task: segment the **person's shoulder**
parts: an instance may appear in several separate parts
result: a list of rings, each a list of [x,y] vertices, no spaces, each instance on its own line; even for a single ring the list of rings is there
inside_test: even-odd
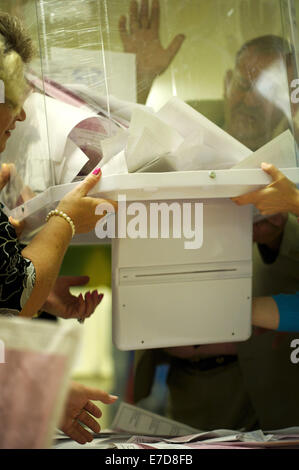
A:
[[[189,105],[194,109],[202,114],[211,121],[220,127],[223,127],[224,119],[224,101],[220,99],[216,100],[210,99],[205,100],[188,100],[187,103]]]

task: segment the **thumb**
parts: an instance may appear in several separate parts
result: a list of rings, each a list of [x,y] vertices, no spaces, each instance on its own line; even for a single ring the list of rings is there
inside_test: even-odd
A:
[[[273,180],[277,180],[282,176],[283,176],[282,174],[274,165],[263,162],[261,165],[261,167],[263,170],[264,171],[271,176]]]
[[[240,196],[236,197],[232,197],[231,200],[236,203],[236,204],[241,206],[251,204],[255,204],[256,201],[259,197],[261,193],[260,189],[256,191],[250,192]]]
[[[167,51],[169,62],[171,62],[178,52],[182,45],[185,39],[185,35],[181,34],[175,37],[167,49]]]
[[[101,177],[102,173],[100,168],[97,168],[90,174],[79,184],[75,190],[75,192],[79,193],[79,195],[84,196],[86,196],[91,189],[97,184]]]
[[[21,234],[25,226],[25,221],[20,221],[16,219],[15,219],[11,216],[9,216],[9,221],[14,228],[18,236]]]

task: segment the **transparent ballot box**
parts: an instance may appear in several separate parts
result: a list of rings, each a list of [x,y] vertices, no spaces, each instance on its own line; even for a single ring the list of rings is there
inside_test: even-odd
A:
[[[25,76],[33,91],[23,105],[28,119],[18,123],[1,157],[5,161],[15,163],[15,173],[1,195],[7,214],[27,221],[22,240],[27,243],[43,225],[48,212],[56,206],[63,196],[96,167],[101,166],[103,176],[90,195],[119,200],[119,214],[104,219],[100,229],[84,236],[76,236],[72,243],[101,245],[104,231],[112,243],[113,334],[116,345],[122,349],[133,349],[244,340],[251,335],[252,225],[266,219],[251,207],[238,207],[229,198],[259,189],[270,183],[272,179],[261,168],[261,162],[272,163],[295,183],[299,184],[298,151],[299,125],[298,32],[299,0],[158,0],[134,2],[127,0],[34,0],[5,2],[7,11],[20,17],[28,28],[37,50],[36,58],[26,65]],[[171,230],[167,237],[161,235],[163,220],[156,217],[152,228],[151,212],[158,202],[169,209],[165,216]],[[126,219],[126,236],[119,236],[118,228]],[[158,235],[150,238],[151,230]]]

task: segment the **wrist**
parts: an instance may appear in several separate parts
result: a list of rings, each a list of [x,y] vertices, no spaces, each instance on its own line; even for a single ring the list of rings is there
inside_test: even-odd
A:
[[[75,226],[73,221],[70,216],[63,211],[58,208],[49,212],[46,218],[46,222],[48,222],[51,218],[56,217],[60,218],[64,220],[67,222],[70,228],[72,233],[72,238],[75,234]]]
[[[46,226],[53,227],[55,227],[55,231],[59,232],[59,237],[56,239],[61,241],[65,238],[64,243],[67,239],[68,244],[72,238],[72,229],[70,225],[64,218],[60,217],[50,217],[46,223]]]

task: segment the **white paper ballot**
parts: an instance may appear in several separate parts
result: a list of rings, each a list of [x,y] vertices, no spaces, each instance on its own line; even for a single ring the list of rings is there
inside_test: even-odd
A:
[[[101,141],[101,148],[103,156],[101,162],[102,165],[106,163],[114,156],[124,149],[127,144],[129,134],[128,130],[120,129],[117,134],[113,136]]]
[[[221,154],[223,160],[226,156],[228,161],[234,160],[236,163],[251,154],[251,150],[242,144],[190,106],[174,96],[157,114],[158,117],[170,126],[175,129],[185,138],[197,132],[202,134],[202,143],[208,146],[218,150],[218,154]],[[218,164],[216,160],[214,164]]]
[[[53,99],[49,97],[43,97],[42,95],[35,93],[32,99],[34,100],[32,104],[36,109],[40,109],[40,104],[45,98],[46,106],[46,111],[48,126],[48,135],[51,159],[59,163],[62,159],[67,137],[73,129],[81,122],[87,119],[96,117],[95,113],[87,112],[81,108],[77,108]]]
[[[168,147],[166,143],[163,143],[163,139],[159,139],[149,128],[144,128],[141,133],[141,134],[137,140],[134,136],[129,136],[128,143],[126,153],[128,169],[130,172],[134,172],[138,170],[152,160],[167,153]]]
[[[76,145],[68,141],[68,137],[75,128],[85,134],[85,142],[90,140],[91,129],[98,123],[97,131],[104,126],[99,117],[89,111],[69,105],[38,93],[33,93],[28,99],[24,106],[27,117],[26,121],[18,123],[12,137],[8,142],[7,147],[3,155],[6,161],[15,163],[18,171],[25,184],[38,194],[53,185],[71,182],[88,160]]]
[[[134,406],[127,403],[122,402],[119,407],[116,415],[111,426],[112,429],[116,431],[122,431],[129,432],[133,434],[143,434],[165,436],[182,436],[199,432],[196,428],[191,427],[173,420],[168,419],[143,409]]]
[[[58,163],[54,161],[54,166],[56,181],[59,181],[59,184],[63,184],[68,183],[73,181],[80,171],[89,160],[89,158],[82,151],[72,140],[68,138],[66,144],[63,157],[63,162]]]
[[[73,49],[52,47],[51,50],[51,58],[45,66],[44,75],[64,85],[71,84],[83,84],[95,90],[103,96],[107,96],[108,92],[121,100],[136,102],[136,59],[135,54],[100,50],[90,50],[83,48]]]
[[[124,174],[128,173],[128,169],[125,155],[124,151],[121,151],[101,167],[102,172],[103,176],[107,176],[120,174]]]
[[[130,124],[128,141],[126,149],[126,154],[129,171],[133,172],[137,170],[153,159],[168,152],[173,152],[182,144],[184,139],[177,131],[157,117],[157,116],[149,111],[142,109],[135,109],[132,115],[132,119]]]
[[[128,128],[132,115],[133,111],[137,108],[146,108],[147,110],[152,109],[147,106],[137,103],[117,98],[116,96],[109,94],[109,95],[100,93],[95,89],[85,85],[86,84],[68,84],[68,89],[75,93],[81,98],[89,104],[95,108],[97,108],[106,114],[113,119],[120,119]]]
[[[127,163],[129,172],[140,171],[144,168],[149,168],[150,163],[155,161],[154,168],[165,167],[165,165],[159,165],[158,158],[164,159],[166,154],[168,163],[171,163],[171,171],[185,171],[230,168],[253,153],[253,152],[188,105],[177,98],[172,98],[157,114],[143,109],[133,110],[126,150]]]
[[[289,130],[287,130],[269,142],[233,167],[235,169],[239,169],[260,168],[262,162],[270,163],[280,168],[291,168],[296,167],[296,143],[293,136]]]

